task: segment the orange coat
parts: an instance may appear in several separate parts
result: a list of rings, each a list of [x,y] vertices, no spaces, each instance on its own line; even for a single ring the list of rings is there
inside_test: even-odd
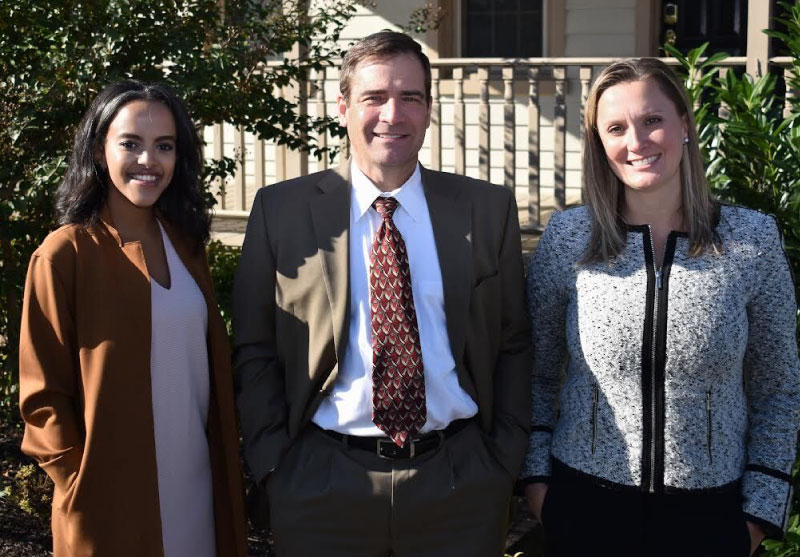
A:
[[[35,458],[55,483],[52,524],[55,557],[92,555],[122,557],[163,556],[150,378],[150,281],[140,243],[123,243],[113,227],[102,222],[95,227],[65,226],[50,234],[32,256],[26,283],[20,343],[20,407],[26,426],[21,450]],[[209,269],[204,256],[193,255],[176,230],[164,223],[176,251],[203,293],[208,309],[208,347],[211,389],[207,430],[212,470],[218,556],[246,556],[246,524],[227,335],[214,297]]]

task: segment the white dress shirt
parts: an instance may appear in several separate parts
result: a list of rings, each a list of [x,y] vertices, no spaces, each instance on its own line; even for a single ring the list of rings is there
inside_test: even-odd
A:
[[[478,409],[476,404],[459,385],[447,332],[441,271],[428,207],[422,186],[419,164],[409,179],[399,188],[390,192],[382,192],[351,162],[351,202],[349,252],[350,274],[350,295],[349,336],[337,380],[329,396],[325,398],[312,419],[320,427],[346,434],[362,436],[378,436],[385,435],[372,423],[372,379],[373,359],[369,286],[370,256],[374,237],[383,219],[371,205],[378,196],[393,197],[400,203],[392,217],[406,244],[423,361],[426,396],[427,420],[420,433],[446,428],[451,421],[474,416]]]

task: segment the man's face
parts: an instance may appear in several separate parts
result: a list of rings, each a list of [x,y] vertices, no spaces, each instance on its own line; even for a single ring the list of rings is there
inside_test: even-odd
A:
[[[360,170],[366,174],[378,187],[387,186],[391,189],[398,187],[413,173],[426,130],[430,123],[430,105],[427,101],[423,66],[413,55],[400,54],[394,57],[367,59],[357,65],[350,86],[349,100],[340,95],[337,101],[340,120],[340,124],[347,127],[353,157]]]

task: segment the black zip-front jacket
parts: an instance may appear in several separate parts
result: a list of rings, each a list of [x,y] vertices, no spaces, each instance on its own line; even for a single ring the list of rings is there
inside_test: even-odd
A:
[[[796,340],[796,303],[791,273],[774,219],[757,211],[723,205],[717,228],[722,250],[690,258],[687,235],[673,231],[667,239],[662,266],[658,269],[649,226],[628,226],[626,249],[611,263],[579,264],[590,235],[590,216],[585,206],[554,214],[531,262],[528,283],[535,355],[532,375],[533,431],[522,476],[530,481],[547,481],[553,459],[604,486],[660,494],[714,490],[740,483],[747,517],[774,532],[784,529],[791,497],[791,472],[800,424],[800,371]]]

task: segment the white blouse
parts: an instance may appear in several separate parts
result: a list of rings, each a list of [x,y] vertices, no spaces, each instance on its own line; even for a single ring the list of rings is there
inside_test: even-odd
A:
[[[165,288],[151,278],[151,378],[153,413],[164,557],[200,556],[216,556],[211,467],[206,429],[209,405],[210,383],[206,338],[207,334],[207,308],[202,292],[180,259],[162,227],[161,232],[171,279],[170,288]]]

